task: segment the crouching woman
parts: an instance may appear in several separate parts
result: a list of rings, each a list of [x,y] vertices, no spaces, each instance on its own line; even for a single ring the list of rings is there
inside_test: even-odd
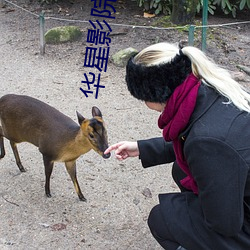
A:
[[[166,163],[173,162],[172,173],[174,180],[180,188],[180,192],[163,194],[159,194],[159,204],[152,209],[148,219],[148,224],[152,234],[163,248],[171,250],[179,249],[198,250],[250,250],[250,105],[250,94],[233,80],[228,72],[216,64],[197,48],[188,46],[180,49],[175,44],[161,43],[147,47],[129,60],[126,69],[126,81],[129,92],[136,98],[143,101],[151,109],[161,112],[158,123],[163,132],[163,137],[133,142],[123,141],[110,146],[105,153],[115,150],[115,155],[120,161],[130,157],[139,157],[144,168]]]

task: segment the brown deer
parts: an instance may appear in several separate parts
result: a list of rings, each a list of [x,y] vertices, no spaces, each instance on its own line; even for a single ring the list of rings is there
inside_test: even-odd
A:
[[[78,183],[76,173],[76,159],[81,155],[86,153],[92,149],[105,158],[109,158],[111,154],[103,154],[108,147],[107,134],[101,112],[97,107],[92,107],[92,112],[93,118],[89,119],[84,118],[81,114],[77,112],[78,121],[80,126],[71,119],[59,111],[45,103],[28,96],[9,94],[0,98],[0,118],[1,122],[0,131],[0,147],[1,151],[0,158],[5,156],[4,142],[3,137],[9,139],[17,164],[21,172],[26,172],[20,160],[16,144],[23,142],[28,142],[38,147],[43,156],[46,180],[45,183],[45,192],[47,197],[51,197],[50,188],[50,179],[53,168],[54,162],[64,162],[67,170],[72,180],[77,193],[80,200],[86,201]]]

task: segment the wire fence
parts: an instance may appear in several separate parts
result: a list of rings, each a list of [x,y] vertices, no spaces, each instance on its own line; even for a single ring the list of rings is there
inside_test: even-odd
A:
[[[230,26],[246,24],[250,24],[250,21],[243,21],[239,22],[233,22],[220,24],[198,25],[186,25],[182,26],[164,27],[147,26],[139,25],[122,24],[114,23],[110,23],[110,26],[116,26],[130,28],[134,29],[136,28],[143,29],[164,30],[169,30],[188,29],[189,31],[189,35],[188,39],[189,45],[193,45],[194,41],[194,33],[196,29],[210,28],[221,27],[226,27]],[[44,26],[45,24],[45,20],[51,20],[75,23],[89,23],[89,21],[83,20],[71,19],[54,17],[50,16],[45,16],[45,15],[44,11],[39,14],[35,13],[20,6],[8,0],[3,0],[3,2],[7,2],[6,3],[11,5],[18,9],[19,9],[37,18],[39,18],[40,28],[40,53],[43,55],[45,52],[45,43],[44,34],[45,30]]]

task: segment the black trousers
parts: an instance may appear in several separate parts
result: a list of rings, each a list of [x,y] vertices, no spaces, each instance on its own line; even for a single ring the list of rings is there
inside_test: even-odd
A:
[[[179,187],[181,191],[180,193],[176,193],[162,194],[159,196],[160,204],[154,207],[151,211],[148,220],[149,227],[153,235],[158,242],[164,249],[175,250],[180,246],[184,247],[189,250],[250,250],[250,240],[249,236],[250,232],[250,225],[249,221],[246,217],[243,222],[242,228],[236,235],[229,237],[221,234],[212,229],[208,226],[203,213],[199,199],[190,191],[182,187],[180,183],[181,179],[185,178],[185,174],[175,162],[172,169],[173,179]],[[245,213],[250,213],[246,209]],[[249,209],[247,205],[245,208]],[[246,205],[245,200],[244,203]]]
[[[160,209],[160,205],[159,204],[154,207],[153,208],[150,213],[148,219],[148,225],[152,234],[154,237],[163,248],[169,250],[176,250],[180,245],[175,239],[173,235],[171,235],[170,231],[167,226],[161,213]],[[189,191],[183,187],[180,183],[180,179],[181,180],[186,177],[185,173],[181,170],[176,161],[173,165],[172,170],[172,175],[174,180],[182,192]]]

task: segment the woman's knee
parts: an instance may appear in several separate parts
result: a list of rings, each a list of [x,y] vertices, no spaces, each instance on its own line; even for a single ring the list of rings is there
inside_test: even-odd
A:
[[[158,227],[158,221],[160,216],[159,212],[160,214],[160,205],[155,205],[157,206],[153,207],[149,215],[148,220],[148,225],[151,231],[151,232],[156,230]]]
[[[164,219],[160,210],[160,206],[159,204],[152,208],[152,209],[149,215],[148,220],[148,225],[153,236],[164,249],[178,249],[176,248],[180,245],[176,243],[168,229],[164,221]]]

